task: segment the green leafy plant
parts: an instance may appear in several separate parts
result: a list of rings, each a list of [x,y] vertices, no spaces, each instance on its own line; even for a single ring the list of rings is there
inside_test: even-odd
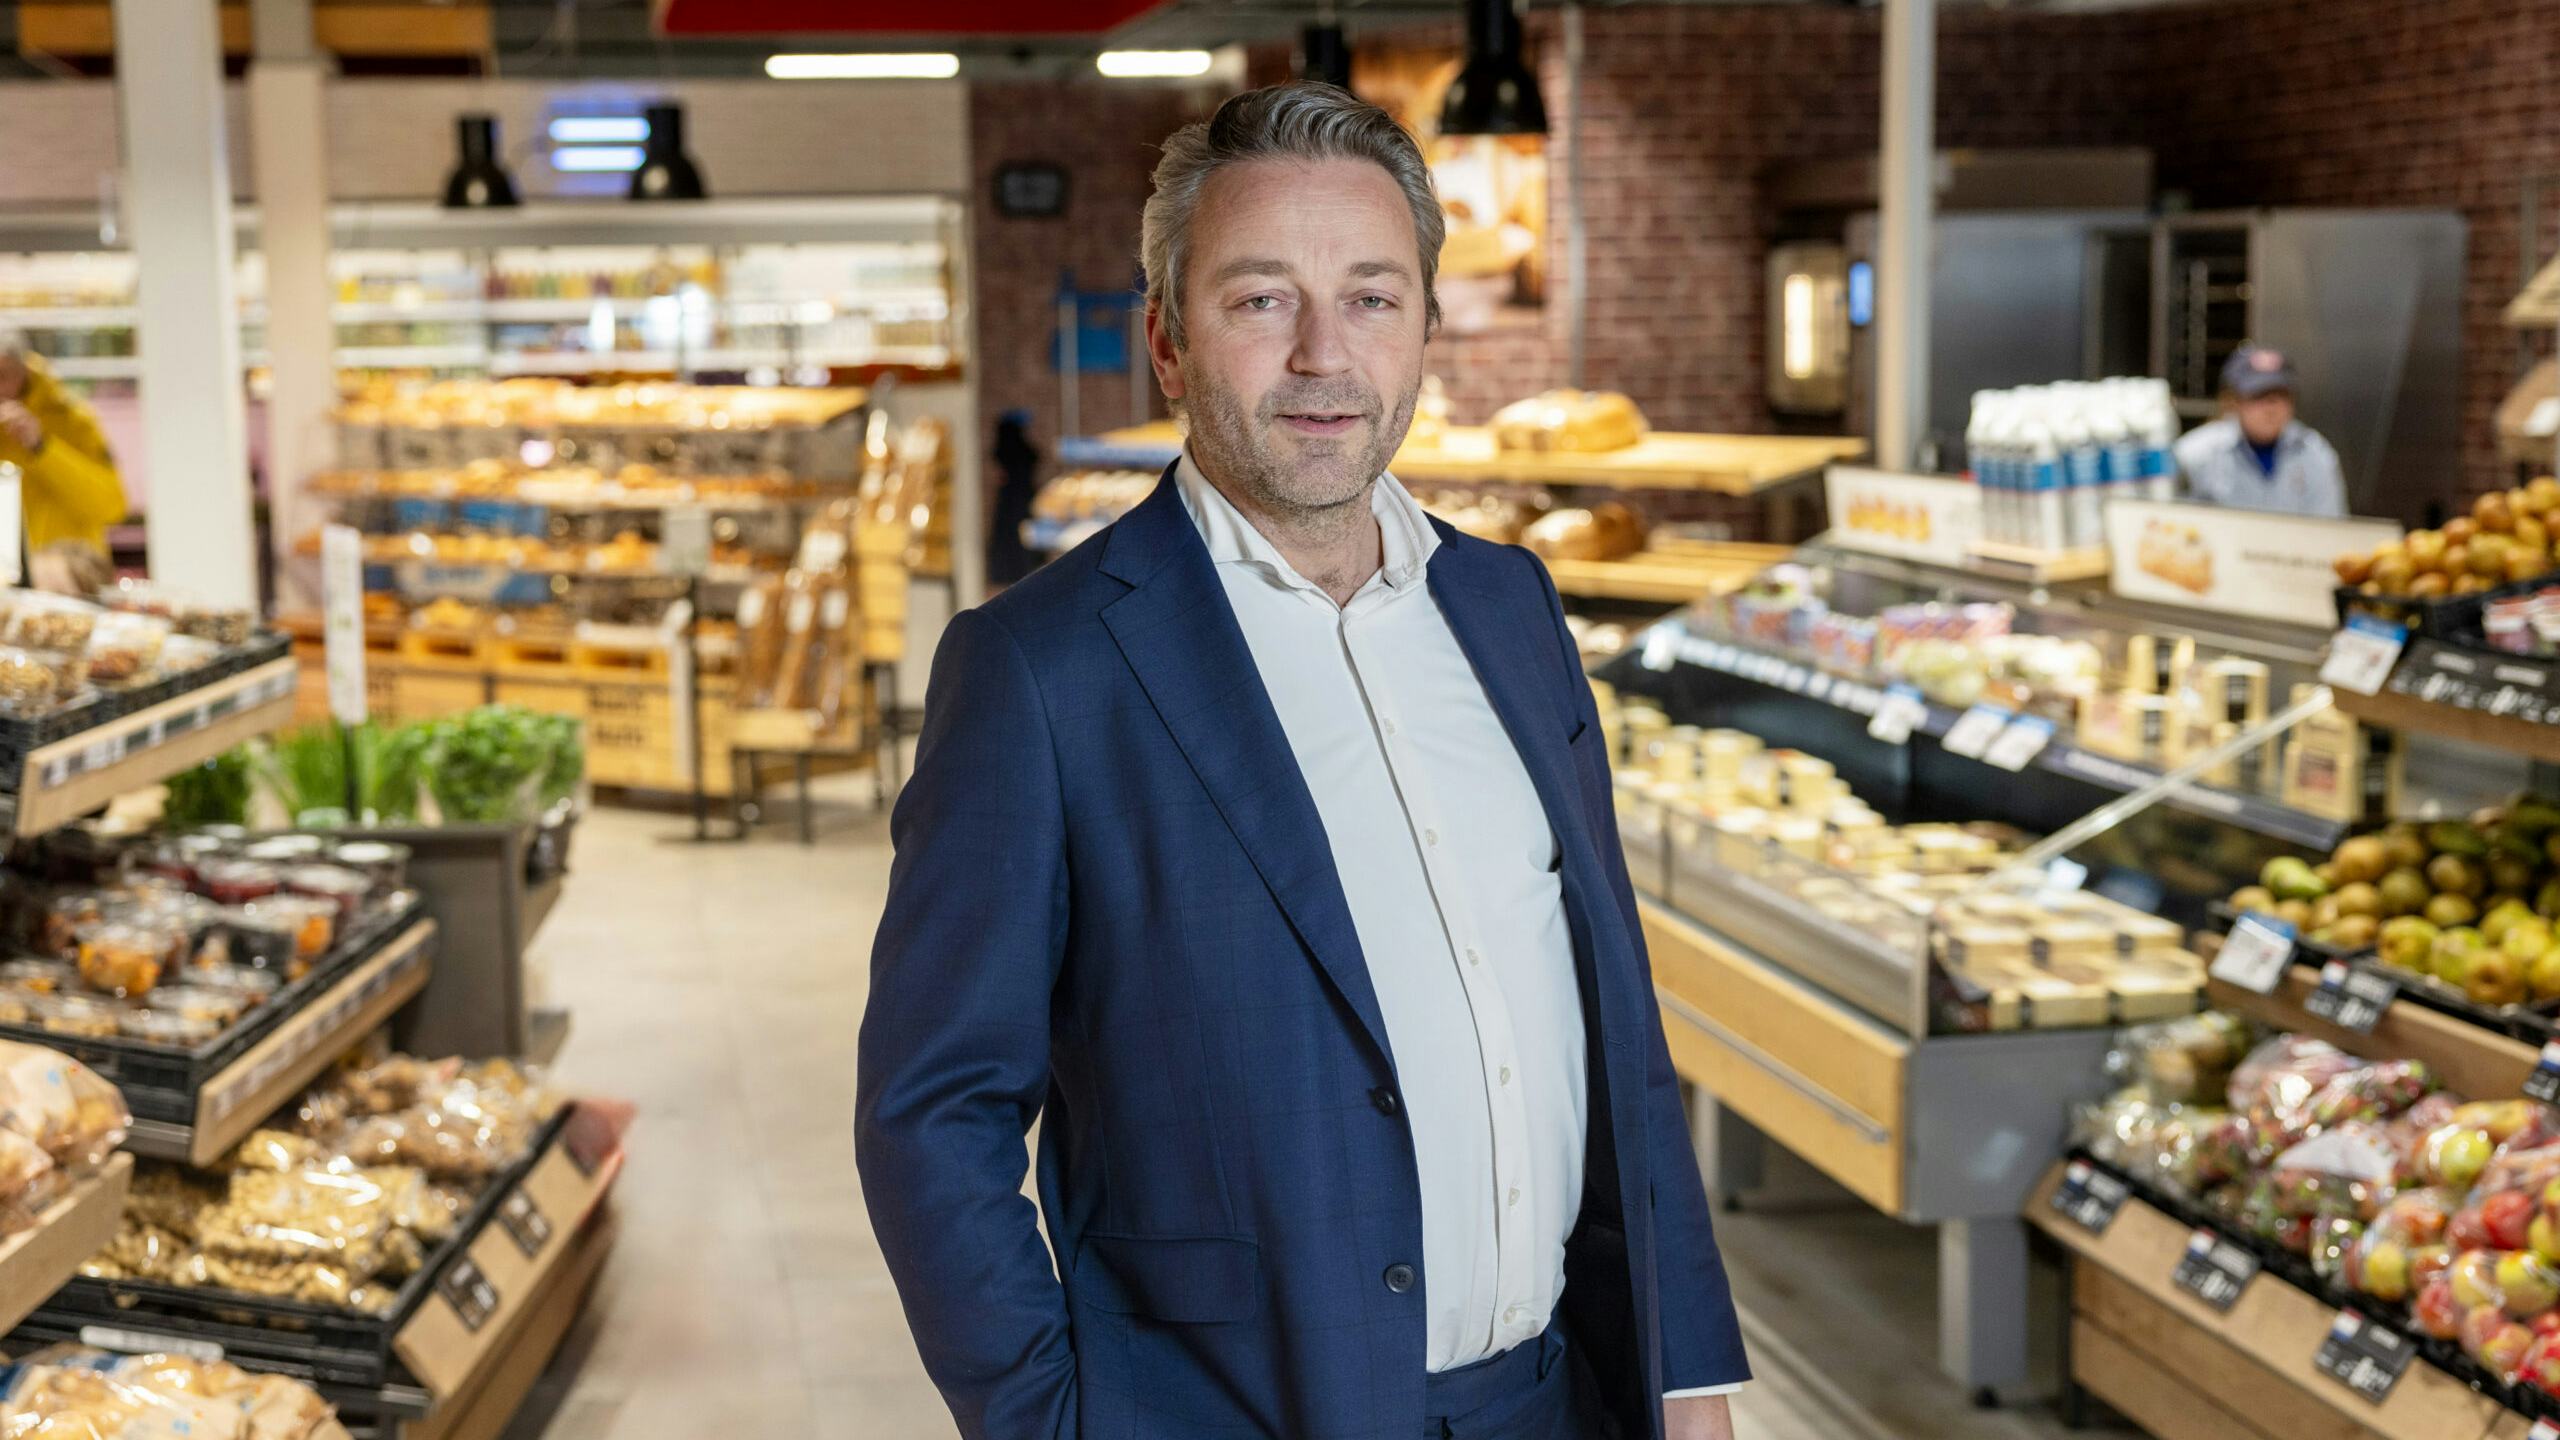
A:
[[[284,810],[298,827],[345,821],[350,795],[346,736],[335,723],[279,734],[271,741],[268,779]]]
[[[236,748],[169,777],[164,812],[165,823],[178,829],[220,824],[239,825],[246,820],[253,785],[249,752],[244,748]]]

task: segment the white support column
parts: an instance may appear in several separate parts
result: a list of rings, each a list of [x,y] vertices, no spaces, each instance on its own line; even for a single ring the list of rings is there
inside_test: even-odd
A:
[[[266,408],[265,470],[278,609],[312,609],[318,604],[317,570],[293,557],[293,544],[322,517],[308,499],[309,477],[334,463],[336,383],[327,180],[325,89],[332,67],[314,43],[310,0],[253,0],[254,59],[247,76],[254,182],[260,212],[259,241],[265,260],[266,338],[270,379]]]
[[[1877,355],[1875,416],[1878,463],[1889,469],[1908,469],[1916,463],[1919,441],[1928,433],[1930,332],[1929,283],[1934,214],[1936,160],[1934,134],[1936,0],[1885,0],[1880,235],[1875,264]]]
[[[153,577],[218,603],[248,605],[257,599],[222,86],[223,70],[216,6],[154,0],[114,0],[117,84],[125,173],[125,219],[138,269],[136,328],[145,457],[148,468],[149,562]]]

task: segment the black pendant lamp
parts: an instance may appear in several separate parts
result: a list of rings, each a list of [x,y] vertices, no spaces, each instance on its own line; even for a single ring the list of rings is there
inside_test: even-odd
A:
[[[1524,59],[1521,21],[1513,0],[1468,0],[1468,51],[1463,67],[1446,92],[1439,127],[1443,135],[1544,135],[1548,130],[1547,114],[1536,80]]]
[[[445,208],[497,208],[518,206],[519,198],[511,177],[497,162],[496,117],[485,113],[464,113],[457,118],[459,160],[446,183],[442,203]]]
[[[1333,85],[1346,91],[1350,90],[1352,69],[1351,52],[1340,24],[1325,23],[1307,27],[1304,32],[1299,79]]]
[[[645,108],[648,130],[643,162],[632,174],[627,198],[639,201],[672,200],[699,200],[707,198],[707,190],[698,168],[683,146],[683,107],[672,103],[658,103]]]

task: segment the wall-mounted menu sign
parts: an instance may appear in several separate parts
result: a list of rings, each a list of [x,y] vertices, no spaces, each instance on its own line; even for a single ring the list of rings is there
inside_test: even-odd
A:
[[[1825,539],[1843,548],[1949,566],[1964,566],[1980,529],[1981,501],[1978,487],[1964,480],[1890,472],[1864,467],[1834,465],[1827,470],[1825,483],[1830,527]]]
[[[2122,598],[2322,627],[2336,624],[2334,560],[2342,554],[2369,551],[2402,535],[2401,526],[2388,521],[2319,519],[2184,503],[2124,500],[2108,505],[2106,516],[2111,588]]]

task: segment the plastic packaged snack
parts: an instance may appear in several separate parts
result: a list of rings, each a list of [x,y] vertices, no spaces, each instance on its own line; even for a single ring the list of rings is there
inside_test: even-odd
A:
[[[220,858],[226,853],[222,841],[200,833],[168,837],[145,852],[140,862],[144,872],[164,877],[192,890],[200,883],[199,867],[206,861]]]
[[[0,983],[30,995],[50,995],[77,988],[78,973],[75,967],[62,961],[36,958],[26,958],[0,963]]]
[[[35,1140],[12,1129],[0,1128],[0,1210],[25,1207],[31,1202],[41,1203],[41,1191],[50,1191],[49,1183],[57,1163]]]
[[[195,983],[162,985],[152,993],[149,1004],[153,1011],[182,1017],[193,1022],[212,1025],[218,1030],[236,1021],[247,1009],[250,999],[238,992]]]
[[[273,925],[280,922],[291,927],[296,946],[295,964],[305,967],[328,951],[336,933],[339,913],[336,903],[301,896],[278,895],[263,899],[251,901],[239,907],[244,917],[253,924]]]
[[[364,872],[332,864],[303,864],[288,869],[283,876],[286,893],[327,901],[336,907],[340,929],[345,928],[353,922],[374,890],[374,883]]]
[[[236,993],[252,1004],[258,1003],[273,995],[282,983],[279,972],[233,963],[217,963],[192,967],[187,975],[191,985]]]
[[[242,859],[238,860],[208,860],[199,866],[199,886],[207,898],[226,906],[236,906],[277,895],[282,885],[280,871],[273,865]]]
[[[0,647],[0,713],[20,717],[34,716],[50,710],[60,702],[63,693],[56,667],[32,652],[12,647]]]
[[[162,651],[172,631],[167,622],[142,614],[110,612],[97,618],[85,650],[89,681],[104,686],[127,684],[155,676]]]
[[[78,951],[78,968],[82,981],[94,990],[126,999],[148,995],[166,969],[174,968],[187,948],[184,932],[138,920],[109,920],[96,922],[81,930]]]
[[[83,1039],[108,1039],[120,1035],[123,1006],[78,995],[52,995],[38,998],[30,1004],[32,1016],[38,1028],[50,1034]]]
[[[42,591],[12,591],[5,618],[0,620],[0,643],[25,649],[76,654],[85,651],[103,612],[99,607],[79,600]]]
[[[323,837],[313,834],[289,834],[269,837],[252,843],[242,851],[243,858],[281,867],[316,860],[327,852],[327,842]]]
[[[223,1025],[169,1011],[137,1008],[127,1010],[122,1018],[122,1033],[124,1038],[169,1048],[191,1050],[216,1038],[222,1033]]]
[[[349,841],[336,846],[330,858],[337,864],[365,875],[377,894],[387,894],[405,885],[411,853],[410,847],[390,842],[368,841]]]
[[[2247,1053],[2251,1032],[2247,1022],[2226,1012],[2210,1011],[2126,1029],[2114,1064],[2122,1068],[2124,1080],[2140,1083],[2153,1100],[2163,1103],[2220,1105],[2226,1100],[2232,1071]]]
[[[253,912],[244,906],[224,909],[195,952],[194,962],[197,967],[232,965],[282,971],[293,965],[299,953],[300,923],[295,917],[263,911]]]
[[[32,1140],[61,1164],[80,1172],[97,1166],[123,1142],[132,1118],[119,1092],[84,1065],[44,1047],[0,1040],[0,1126]]]
[[[56,1346],[32,1355],[8,1375],[6,1394],[0,1398],[10,1440],[310,1440],[336,1429],[330,1406],[305,1384],[280,1376],[253,1376],[225,1362],[166,1355],[117,1356],[73,1346]]]

